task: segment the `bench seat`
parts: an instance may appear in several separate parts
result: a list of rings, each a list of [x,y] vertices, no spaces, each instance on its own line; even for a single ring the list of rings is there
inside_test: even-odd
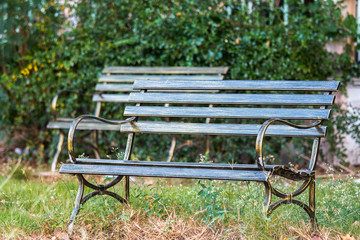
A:
[[[106,165],[80,164],[63,164],[59,173],[76,174],[105,175],[137,176],[146,177],[180,178],[199,179],[229,180],[244,181],[266,182],[268,178],[268,173],[262,171],[258,168],[254,168],[239,170],[228,168],[229,169],[215,168],[200,168],[197,166],[186,165],[181,167],[180,165],[166,164],[155,167],[150,165],[146,167],[146,164]]]
[[[129,161],[105,159],[89,159],[77,158],[76,160],[77,164],[64,164],[60,169],[59,173],[76,174],[84,174],[115,175],[119,175],[118,170],[122,171],[120,175],[124,175],[128,171],[128,167],[134,167],[133,170],[137,171],[137,175],[129,174],[129,176],[158,177],[165,177],[164,172],[172,172],[171,168],[176,168],[183,169],[180,171],[186,171],[186,169],[206,169],[230,171],[229,175],[238,174],[240,173],[236,172],[232,170],[243,171],[260,172],[258,165],[254,164],[233,164],[231,163],[227,164],[199,163],[177,162],[149,161]],[[297,181],[305,180],[314,175],[316,171],[301,170],[297,170],[287,167],[279,165],[266,165],[264,169],[277,175]],[[143,175],[147,173],[146,170],[151,168],[160,168],[156,171],[162,172],[163,175],[159,176],[153,176]],[[235,179],[211,178],[210,175],[208,179],[229,180],[241,180],[239,179]],[[169,178],[184,178],[177,175],[171,177],[171,174],[167,174]],[[94,166],[91,171],[94,173],[89,173],[90,166]],[[108,170],[113,168],[112,172],[102,172]],[[103,168],[99,169],[99,166],[107,166],[107,168]],[[184,177],[187,178],[196,178],[194,177]],[[116,168],[121,165],[120,169]],[[265,175],[269,175],[267,172]],[[241,176],[245,178],[245,175]]]

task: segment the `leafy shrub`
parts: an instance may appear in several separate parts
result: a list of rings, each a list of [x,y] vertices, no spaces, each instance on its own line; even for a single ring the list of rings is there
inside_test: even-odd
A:
[[[359,70],[358,65],[352,62],[350,46],[346,46],[343,54],[330,53],[325,48],[326,44],[349,37],[356,39],[356,20],[351,16],[342,19],[340,2],[320,1],[304,5],[301,1],[289,0],[289,14],[284,25],[284,7],[278,7],[267,1],[254,1],[251,8],[242,1],[223,0],[186,1],[134,1],[104,0],[82,1],[62,5],[53,0],[41,1],[8,1],[1,4],[1,12],[5,27],[1,33],[1,79],[0,104],[4,107],[0,110],[1,118],[1,125],[11,128],[12,134],[19,132],[26,136],[19,141],[31,148],[39,149],[39,145],[45,145],[45,149],[49,149],[50,132],[45,129],[46,124],[51,118],[49,107],[52,98],[59,89],[72,89],[87,93],[92,92],[102,68],[108,65],[139,66],[230,66],[229,79],[298,79],[324,80],[331,78],[342,81],[342,90]],[[331,131],[328,138],[333,150],[341,158],[341,134],[333,134],[336,127],[341,132],[350,131],[342,126],[348,119],[336,117],[336,122],[329,123]],[[166,147],[168,142],[166,136],[159,139],[152,136],[137,140],[152,150],[142,150],[138,154],[158,158],[158,152],[151,149],[156,145]],[[75,115],[80,113],[83,106],[90,103],[90,99],[80,99],[71,94],[63,103],[65,107],[63,113]],[[253,145],[247,140],[230,140],[219,137],[211,140],[229,146],[237,146],[241,144],[253,156]],[[109,106],[104,111],[104,116],[116,118],[122,117],[117,106]],[[235,149],[227,153],[230,159],[236,158],[243,150]],[[285,144],[284,140],[277,140],[270,147],[278,150]],[[108,135],[109,142],[118,140],[114,132]],[[219,154],[225,152],[220,148],[215,150]],[[159,141],[159,144],[149,145],[152,141]]]

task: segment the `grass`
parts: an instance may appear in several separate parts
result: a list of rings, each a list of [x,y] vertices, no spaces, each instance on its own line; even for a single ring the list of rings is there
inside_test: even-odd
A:
[[[224,181],[169,180],[136,178],[136,182],[131,185],[131,206],[123,206],[110,197],[96,197],[90,200],[82,207],[75,224],[74,239],[309,239],[316,234],[323,239],[339,239],[348,234],[357,239],[360,234],[360,184],[356,184],[352,178],[344,179],[317,179],[316,204],[319,228],[316,233],[312,232],[307,214],[298,207],[290,205],[280,207],[268,219],[262,212],[262,205],[264,198],[264,188],[262,184]],[[67,224],[77,191],[76,177],[64,176],[54,179],[42,179],[30,176],[33,169],[19,165],[15,166],[4,165],[0,179],[0,239],[67,239],[66,230]],[[279,189],[296,189],[294,184],[273,179]],[[122,185],[111,189],[121,195]],[[102,178],[91,178],[98,183],[106,181]],[[301,199],[306,200],[306,194]]]

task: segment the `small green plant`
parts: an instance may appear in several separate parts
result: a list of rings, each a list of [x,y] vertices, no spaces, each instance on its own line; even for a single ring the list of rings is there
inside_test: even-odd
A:
[[[198,183],[199,187],[200,185],[200,190],[197,194],[201,197],[200,200],[205,205],[201,206],[200,212],[202,213],[201,216],[204,217],[206,223],[213,225],[217,222],[222,222],[222,223],[227,220],[227,210],[223,208],[223,207],[220,201],[221,193],[219,189],[220,188],[215,187],[214,182],[215,181],[209,180],[199,180]]]
[[[79,155],[78,154],[78,158],[89,159],[89,156],[84,153],[83,153]]]
[[[207,154],[200,154],[199,157],[199,163],[213,163],[213,161],[209,160],[209,155]]]
[[[119,151],[119,147],[111,147],[110,152],[110,154],[105,156],[109,159],[123,160],[124,158],[125,153],[123,151]]]

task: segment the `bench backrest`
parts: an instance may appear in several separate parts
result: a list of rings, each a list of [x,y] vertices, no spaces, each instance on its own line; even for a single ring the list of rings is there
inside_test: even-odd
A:
[[[100,113],[101,103],[107,102],[118,103],[127,103],[128,99],[129,93],[134,91],[132,85],[135,80],[213,80],[222,80],[229,69],[226,67],[120,67],[115,66],[111,67],[104,67],[103,73],[108,75],[101,75],[95,88],[95,91],[99,93],[94,95],[92,100],[97,103],[95,114],[98,117]]]
[[[130,93],[129,102],[138,104],[134,106],[126,106],[124,116],[140,117],[136,123],[121,125],[121,131],[133,133],[152,133],[185,134],[226,135],[256,135],[262,122],[274,118],[279,118],[287,120],[324,120],[329,119],[331,109],[326,109],[334,103],[334,97],[331,93],[338,89],[339,82],[333,81],[286,81],[234,80],[212,81],[185,81],[181,80],[171,81],[149,80],[136,80],[133,86],[134,90],[142,91]],[[274,125],[269,127],[266,135],[282,136],[325,137],[326,127],[322,126],[310,129],[295,129],[285,125]],[[198,118],[227,119],[241,119],[237,124],[221,123],[213,123],[207,124]],[[215,93],[181,93],[167,92],[163,93],[158,91],[177,91],[175,90],[226,91]],[[160,120],[153,120],[154,117],[163,119],[167,118],[176,119],[171,122]],[[247,123],[249,119],[255,120],[252,125]],[[172,104],[168,108],[160,104]],[[185,117],[187,121],[180,121]],[[157,103],[160,106],[152,106]]]

